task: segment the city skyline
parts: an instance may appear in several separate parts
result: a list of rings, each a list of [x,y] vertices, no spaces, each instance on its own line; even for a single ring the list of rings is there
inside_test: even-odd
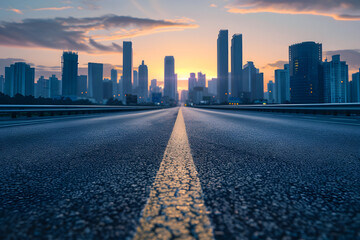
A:
[[[14,59],[23,60],[28,63],[32,63],[37,70],[36,79],[42,75],[49,77],[54,74],[60,79],[61,66],[59,56],[63,50],[73,50],[79,52],[79,75],[88,73],[86,67],[88,62],[100,62],[104,64],[104,77],[110,77],[110,71],[105,70],[115,68],[121,71],[122,60],[122,53],[114,54],[114,50],[119,50],[123,40],[132,40],[134,53],[133,65],[138,67],[143,59],[148,63],[149,71],[149,79],[158,79],[158,82],[163,82],[163,56],[172,55],[176,58],[178,80],[186,80],[191,72],[205,72],[208,80],[217,76],[216,67],[216,44],[215,39],[219,29],[229,29],[229,37],[237,33],[243,35],[243,45],[244,51],[243,62],[253,61],[264,75],[264,86],[270,80],[274,80],[274,69],[278,68],[288,61],[287,55],[288,51],[287,47],[293,44],[309,40],[322,43],[324,51],[324,59],[340,53],[341,59],[349,64],[349,74],[355,73],[360,61],[360,55],[356,41],[360,36],[354,29],[360,26],[358,19],[354,18],[352,22],[335,16],[339,11],[343,14],[356,12],[358,8],[354,4],[351,9],[339,6],[332,6],[325,9],[314,8],[314,12],[310,14],[300,11],[295,16],[290,10],[281,13],[275,10],[263,9],[266,13],[247,13],[236,14],[234,9],[239,9],[239,4],[234,1],[199,1],[195,3],[188,1],[183,2],[183,8],[174,3],[169,4],[164,1],[148,1],[140,3],[136,1],[93,1],[93,10],[80,1],[73,1],[67,5],[61,1],[46,2],[41,0],[29,3],[22,1],[1,4],[2,17],[0,19],[3,25],[0,32],[0,49],[2,53],[0,64],[6,65]],[[97,50],[92,52],[83,45],[79,45],[79,49],[71,49],[64,46],[45,46],[40,44],[40,39],[31,39],[25,38],[22,45],[15,42],[11,44],[4,37],[5,33],[10,38],[14,36],[12,30],[16,27],[27,33],[29,19],[36,25],[40,19],[46,24],[63,21],[76,14],[78,20],[88,18],[103,21],[105,14],[111,25],[111,30],[116,30],[118,26],[108,14],[113,14],[117,16],[130,16],[126,21],[139,21],[138,25],[132,29],[125,25],[123,31],[107,32],[100,29],[90,37],[84,38],[83,44]],[[206,13],[200,14],[196,11],[189,9],[189,5],[203,9]],[[179,90],[186,89],[187,81],[179,83]],[[331,31],[323,31],[324,26],[332,25]],[[115,12],[113,4],[120,6]],[[42,42],[49,42],[46,37]],[[61,31],[69,32],[69,28]],[[220,17],[212,19],[215,15]],[[0,74],[4,74],[2,68]],[[154,24],[153,20],[159,21]],[[150,21],[152,25],[148,27]],[[228,7],[232,4],[233,8]]]

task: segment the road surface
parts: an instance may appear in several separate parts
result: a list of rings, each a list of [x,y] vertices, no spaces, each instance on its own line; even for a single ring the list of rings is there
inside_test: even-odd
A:
[[[171,239],[175,238],[190,239],[360,239],[360,119],[356,117],[341,117],[196,109],[190,108],[174,108],[168,109],[130,113],[120,113],[22,121],[0,122],[0,239],[27,239],[31,238],[60,239]]]

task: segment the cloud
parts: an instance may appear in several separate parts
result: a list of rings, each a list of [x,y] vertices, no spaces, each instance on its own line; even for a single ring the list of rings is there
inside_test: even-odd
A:
[[[340,57],[342,61],[346,61],[349,67],[349,70],[352,71],[358,71],[360,67],[360,49],[346,49],[342,50],[326,51],[324,54],[324,56],[328,58],[329,61],[331,61],[331,57],[334,55],[340,54]]]
[[[23,14],[23,12],[21,10],[13,8],[11,8],[7,10],[10,11],[14,12],[18,14]]]
[[[284,64],[288,64],[288,61],[280,60],[277,61],[273,63],[270,63],[263,67],[264,68],[283,68],[284,66]]]
[[[90,53],[115,53],[123,50],[118,44],[114,43],[107,45],[98,42],[103,41],[118,40],[125,38],[157,32],[165,30],[170,31],[179,30],[196,27],[189,19],[171,20],[157,20],[146,18],[137,18],[128,16],[108,15],[98,17],[80,18],[70,17],[66,18],[38,19],[25,19],[19,22],[0,22],[0,45],[4,46],[21,47],[32,47],[52,49],[84,51]]]
[[[232,3],[227,5],[228,11],[232,13],[241,13],[245,14],[250,13],[259,13],[268,12],[284,14],[308,14],[315,15],[328,16],[333,18],[337,20],[360,20],[360,0],[290,0],[234,0]]]
[[[32,9],[35,11],[60,11],[74,8],[70,6],[65,6],[63,7],[54,7],[42,8]]]
[[[210,7],[217,8],[217,5],[215,4],[210,4]]]

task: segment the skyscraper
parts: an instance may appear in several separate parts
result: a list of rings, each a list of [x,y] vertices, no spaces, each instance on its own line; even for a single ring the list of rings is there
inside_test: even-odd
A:
[[[243,91],[240,94],[241,102],[246,103],[253,102],[256,100],[262,100],[264,96],[263,95],[263,73],[260,73],[259,70],[255,66],[253,62],[249,61],[244,67],[242,71],[242,87]]]
[[[103,99],[103,64],[97,63],[88,63],[88,88],[89,86],[88,92],[90,97],[96,100],[96,102],[101,103]]]
[[[49,92],[50,98],[55,98],[53,97],[60,96],[61,94],[61,84],[60,80],[55,76],[57,75],[52,75],[49,79]]]
[[[196,86],[198,87],[202,87],[205,88],[206,86],[206,74],[202,74],[202,72],[198,72],[198,76],[197,74],[198,77]]]
[[[107,100],[113,97],[113,82],[108,79],[104,79],[103,83],[102,81],[103,89],[103,99],[106,99]]]
[[[0,78],[0,92],[3,93],[4,93],[4,89],[5,79],[3,75],[1,75]]]
[[[212,78],[212,80],[208,81],[208,93],[212,95],[212,96],[216,96],[217,94],[217,80],[216,78]]]
[[[9,67],[5,67],[5,94],[6,94],[12,97],[16,95],[16,94],[20,94],[24,96],[34,96],[34,87],[35,69],[30,67],[30,65],[29,65],[24,62],[18,62],[14,64],[13,64]]]
[[[133,67],[133,55],[132,50],[133,52],[132,46],[132,42],[130,41],[124,41],[123,44],[123,90],[123,94],[124,100],[126,99],[124,95],[131,94],[132,94],[132,87]]]
[[[148,69],[147,65],[144,64],[144,61],[141,62],[143,63],[139,66],[138,71],[139,69],[138,76],[138,103],[143,103],[147,102],[148,96]]]
[[[188,79],[188,92],[190,93],[194,88],[197,84],[197,81],[195,73],[190,73],[190,77]]]
[[[139,85],[139,74],[137,70],[133,70],[133,89],[136,89]]]
[[[44,76],[41,76],[38,80],[36,84],[35,85],[35,96],[36,98],[40,97],[47,98],[49,97],[50,90],[49,92],[49,80],[44,78]]]
[[[85,75],[80,75],[79,77],[78,75],[77,86],[77,96],[82,97],[86,96],[87,94],[87,84],[88,86],[87,80],[87,76]]]
[[[217,41],[217,92],[218,98],[220,103],[224,103],[228,101],[228,69],[229,71],[228,62],[228,30],[220,30]]]
[[[350,86],[350,96],[351,102],[354,102],[359,103],[360,101],[360,70],[359,68],[359,72],[352,74],[352,80]]]
[[[340,61],[340,55],[334,55],[331,62],[325,61],[323,64],[324,91],[324,103],[344,103],[348,102],[348,66],[345,61]]]
[[[62,61],[62,95],[65,96],[76,96],[77,92],[77,87],[78,67],[78,54],[74,52],[68,51],[70,52],[63,52]]]
[[[297,44],[291,45],[289,48],[290,81],[291,94],[291,103],[319,103],[323,102],[323,82],[321,65],[322,61],[322,44],[313,42],[304,42]]]
[[[111,69],[111,81],[113,85],[113,93],[112,91],[113,97],[116,97],[118,93],[118,82],[117,84],[118,77],[118,73],[116,69]]]
[[[242,76],[243,60],[242,39],[242,35],[240,34],[236,34],[232,36],[231,47],[231,96],[234,97],[240,97],[240,93],[243,92],[242,85]]]
[[[274,88],[275,90],[275,85],[273,81],[270,80],[267,85],[267,98],[266,98],[268,101],[268,103],[275,103],[275,96],[274,92],[275,94]]]
[[[174,100],[176,99],[176,89],[177,87],[175,73],[175,61],[173,56],[166,56],[164,60],[164,97]]]
[[[285,64],[283,69],[279,69],[275,70],[275,79],[274,98],[276,103],[281,103],[281,104],[290,102],[290,79],[289,64]]]

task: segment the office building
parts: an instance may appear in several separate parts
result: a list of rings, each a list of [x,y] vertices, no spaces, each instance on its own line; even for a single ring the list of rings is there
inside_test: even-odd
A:
[[[201,87],[205,88],[206,86],[206,74],[202,74],[202,72],[198,72],[197,84],[196,85],[197,87]]]
[[[88,93],[89,97],[94,99],[97,103],[101,103],[103,99],[103,64],[97,63],[88,63]]]
[[[53,98],[61,95],[61,81],[55,76],[57,75],[52,75],[49,79],[49,94],[50,98]]]
[[[290,77],[289,64],[285,64],[283,69],[279,69],[275,70],[275,78],[274,99],[276,103],[284,104],[285,103],[289,103],[290,101]]]
[[[229,71],[228,62],[228,30],[220,30],[217,41],[217,96],[220,103],[226,103],[228,100],[228,69]]]
[[[139,69],[138,76],[138,103],[146,103],[148,98],[148,69],[147,65],[144,64],[144,61],[141,62],[143,63],[139,66],[138,71]]]
[[[290,81],[291,94],[290,95],[291,99],[291,103],[323,103],[323,84],[322,69],[321,65],[322,61],[322,44],[313,42],[304,42],[297,44],[291,45],[289,48]]]
[[[177,86],[176,78],[175,73],[175,61],[173,56],[166,56],[164,60],[164,97],[168,98],[170,100],[176,100]]]
[[[212,78],[212,80],[208,81],[208,93],[212,95],[212,96],[216,96],[217,94],[217,80],[216,78]]]
[[[87,84],[88,86],[87,80],[87,76],[85,75],[80,75],[79,77],[78,75],[77,86],[77,96],[79,97],[83,97],[87,96]]]
[[[195,73],[190,73],[190,77],[188,79],[188,91],[191,92],[194,88],[195,87],[197,86],[197,81]]]
[[[270,80],[267,85],[267,94],[266,98],[268,101],[268,103],[274,103],[276,102],[275,98],[276,100],[275,93],[275,86],[274,82]]]
[[[102,81],[103,87],[103,99],[109,100],[107,99],[113,98],[113,82],[108,79],[104,79],[103,83]]]
[[[349,75],[348,70],[348,66],[345,61],[340,61],[340,55],[333,55],[331,63],[326,60],[323,64],[324,94],[324,103],[348,103],[348,75]]]
[[[133,55],[132,42],[128,41],[129,42],[125,41],[123,43],[123,80],[122,84],[123,90],[123,97],[128,94],[132,94],[132,88],[133,68]],[[123,99],[126,100],[126,98]]]
[[[3,75],[1,75],[0,78],[0,92],[3,93],[4,93],[4,89],[5,79]]]
[[[35,85],[35,97],[38,98],[40,97],[45,98],[49,98],[50,91],[49,86],[49,80],[44,78],[44,76],[41,76],[37,81],[37,83]]]
[[[232,36],[231,47],[231,96],[236,98],[240,97],[240,93],[243,92],[242,85],[242,74],[243,62],[242,35],[240,34],[236,34]]]
[[[112,91],[113,97],[116,97],[118,93],[118,73],[116,69],[111,69],[111,81],[113,85],[113,93]]]
[[[350,83],[350,98],[351,102],[356,103],[360,103],[360,70],[359,68],[359,72],[352,74],[352,81]]]
[[[249,61],[244,67],[242,71],[242,87],[243,91],[239,93],[240,102],[243,103],[252,103],[256,101],[260,101],[263,100],[264,96],[263,89],[263,73],[260,73],[259,70],[255,66],[253,62]]]
[[[139,74],[137,70],[133,70],[133,90],[137,88],[138,88],[139,84]]]
[[[24,96],[34,96],[34,88],[35,68],[31,68],[30,65],[29,65],[24,62],[18,62],[14,64],[13,64],[9,67],[5,67],[5,94],[9,95],[11,97],[15,96],[16,94],[20,94]]]
[[[76,96],[77,92],[77,87],[78,67],[78,54],[75,52],[68,51],[70,52],[63,52],[62,59],[62,95],[65,96]]]

